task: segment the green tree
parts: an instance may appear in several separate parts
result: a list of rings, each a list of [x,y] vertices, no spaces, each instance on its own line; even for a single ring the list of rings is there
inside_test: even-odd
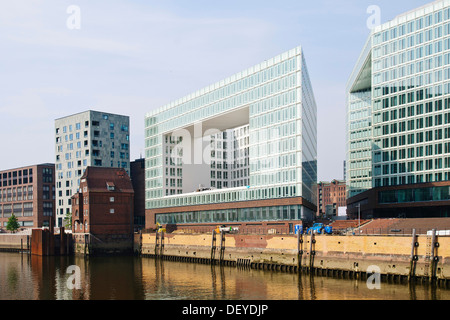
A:
[[[71,212],[67,212],[65,217],[64,220],[64,224],[65,228],[70,229],[72,228],[72,214]]]
[[[18,220],[14,214],[12,214],[11,217],[9,217],[7,224],[6,229],[13,232],[14,233],[19,229],[20,225],[18,221]]]

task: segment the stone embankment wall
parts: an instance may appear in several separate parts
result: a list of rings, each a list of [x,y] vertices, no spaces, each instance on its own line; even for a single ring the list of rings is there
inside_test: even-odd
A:
[[[133,254],[133,235],[129,234],[95,236],[94,234],[85,233],[79,234],[72,234],[73,248],[74,254],[91,255],[114,255]]]
[[[212,234],[164,234],[162,240],[160,233],[158,240],[155,233],[138,235],[135,238],[135,251],[145,256],[162,257],[166,259],[198,262],[205,263],[215,263],[273,270],[284,270],[288,271],[307,270],[318,273],[343,272],[357,276],[377,272],[387,276],[405,278],[437,279],[447,281],[450,277],[450,236],[438,236],[434,237],[422,235],[414,237],[408,236],[364,236],[304,235],[251,235],[225,234],[223,243],[220,234],[216,234],[214,243]]]
[[[15,252],[23,250],[27,250],[27,244],[30,245],[30,237],[26,235],[20,234],[0,234],[0,251],[13,251]]]

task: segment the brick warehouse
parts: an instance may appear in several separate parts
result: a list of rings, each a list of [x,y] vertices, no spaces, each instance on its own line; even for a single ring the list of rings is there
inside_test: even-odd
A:
[[[345,181],[334,180],[330,182],[319,182],[317,186],[318,201],[317,208],[317,217],[332,216],[338,216],[338,209],[341,207],[346,207],[346,185]]]
[[[16,216],[21,227],[32,228],[48,227],[51,219],[55,211],[55,164],[39,164],[24,167],[0,171],[0,229],[6,230],[6,223],[13,213]]]
[[[123,168],[110,168],[88,167],[85,172],[80,181],[80,185],[79,192],[72,197],[72,231],[74,236],[75,246],[75,252],[87,251],[91,254],[110,252],[127,252],[132,251],[133,241],[134,197],[134,192],[130,177]]]

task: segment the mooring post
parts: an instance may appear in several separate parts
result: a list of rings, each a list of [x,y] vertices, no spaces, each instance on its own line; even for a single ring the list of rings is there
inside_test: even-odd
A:
[[[215,257],[216,245],[216,233],[214,229],[212,232],[212,238],[211,249],[211,253],[210,258],[211,264],[214,264]]]
[[[160,255],[161,257],[164,256],[164,230],[162,233],[161,231],[160,247]]]
[[[315,244],[315,236],[313,232],[311,232],[310,245],[310,262],[309,264],[310,272],[312,272],[314,268],[314,260],[315,250],[314,252]]]
[[[416,229],[413,229],[412,234],[411,256],[410,259],[410,270],[408,279],[409,279],[410,282],[415,276],[416,262],[417,264],[418,257],[416,254],[419,244],[417,240]]]
[[[155,257],[158,257],[159,240],[159,233],[157,229],[155,236]]]
[[[297,255],[298,261],[297,266],[298,264],[298,270],[301,275],[302,264],[301,266],[302,261],[303,251],[303,235],[298,230],[297,239]]]
[[[431,251],[431,256],[430,275],[430,279],[429,277],[430,282],[434,281],[436,277],[436,272],[438,260],[437,250],[438,244],[436,238],[437,240],[436,233],[436,229],[433,229],[432,232]]]
[[[87,254],[87,234],[85,234],[84,237],[84,256],[88,255]]]
[[[88,252],[90,256],[92,253],[92,238],[90,233],[88,233]]]
[[[69,242],[72,241],[72,237],[70,233],[70,237],[69,234],[66,234],[66,255],[70,255],[69,254],[70,247]]]
[[[224,231],[221,231],[221,242],[220,249],[219,264],[222,265],[223,263],[224,258],[225,244],[225,235]]]

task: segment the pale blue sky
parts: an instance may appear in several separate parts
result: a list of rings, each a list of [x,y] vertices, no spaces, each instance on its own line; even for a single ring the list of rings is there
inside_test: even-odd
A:
[[[397,15],[431,2],[422,0],[348,0],[344,1],[326,0],[307,1],[299,0],[182,1],[60,0],[16,0],[0,2],[0,170],[45,162],[55,162],[54,119],[90,109],[129,115],[131,122],[131,160],[144,156],[144,116],[149,111],[295,47],[301,45],[305,54],[318,108],[318,152],[319,180],[343,179],[342,166],[345,157],[345,91],[346,83],[369,33],[366,23],[370,16],[366,9],[371,5],[378,5],[381,10],[381,23],[387,22]],[[71,4],[80,7],[81,29],[72,31],[65,23],[70,16],[66,11]]]

